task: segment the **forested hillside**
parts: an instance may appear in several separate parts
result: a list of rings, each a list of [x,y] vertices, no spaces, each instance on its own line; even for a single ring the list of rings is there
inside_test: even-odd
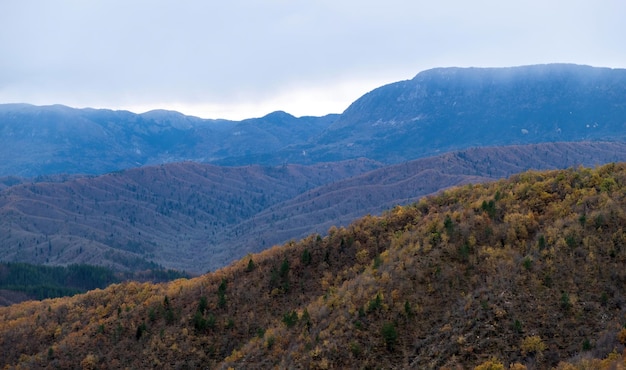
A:
[[[141,168],[94,177],[73,177],[67,180],[18,183],[0,191],[0,260],[38,264],[61,265],[76,263],[100,265],[119,271],[136,271],[164,267],[198,273],[222,267],[238,254],[236,241],[232,239],[225,243],[215,237],[217,232],[245,220],[270,206],[290,198],[314,187],[365,172],[378,167],[373,161],[355,160],[326,165],[306,166],[295,165],[272,167],[250,166],[234,168],[188,162]],[[275,241],[268,239],[267,248]],[[262,247],[266,244],[263,240],[258,240]]]
[[[626,144],[606,142],[583,142],[579,143],[555,143],[502,147],[475,148],[383,167],[366,159],[311,165],[221,167],[190,162],[134,169],[95,177],[63,176],[47,176],[28,181],[6,178],[7,188],[0,191],[0,235],[0,261],[52,265],[95,264],[121,271],[134,271],[164,267],[198,274],[218,269],[235,260],[278,244],[302,238],[311,233],[325,234],[331,225],[344,226],[365,214],[377,214],[398,204],[404,205],[446,188],[470,182],[483,182],[531,169],[552,169],[583,165],[589,166],[626,160]]]
[[[454,152],[380,168],[311,189],[291,199],[272,206],[230,229],[222,230],[219,234],[225,241],[231,238],[248,251],[257,252],[262,250],[257,240],[271,241],[281,243],[290,239],[299,239],[313,232],[324,234],[331,225],[345,226],[354,220],[367,214],[377,214],[396,205],[405,205],[417,201],[422,197],[450,187],[464,184],[491,181],[531,169],[539,170],[560,169],[582,165],[591,167],[612,162],[626,161],[626,144],[610,142],[576,142],[572,143],[551,143],[497,147],[483,147]]]
[[[326,237],[315,235],[247,257],[223,269],[190,280],[184,279],[165,284],[123,283],[69,298],[24,303],[0,309],[0,365],[10,368],[24,367],[99,368],[334,368],[483,368],[618,368],[625,365],[623,355],[626,333],[626,164],[619,163],[593,169],[581,168],[543,172],[530,171],[486,185],[465,185],[376,216],[363,217],[345,228],[332,227]]]
[[[55,266],[35,265],[23,263],[0,263],[0,306],[6,306],[31,299],[40,299],[68,296],[99,288],[104,288],[111,284],[131,280],[140,281],[163,282],[189,276],[191,275],[174,270],[154,269],[122,273],[114,271],[106,267],[80,264],[73,264],[66,266]]]

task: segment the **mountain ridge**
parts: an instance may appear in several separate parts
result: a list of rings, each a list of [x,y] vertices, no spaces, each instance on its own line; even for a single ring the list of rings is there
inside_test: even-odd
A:
[[[403,207],[395,207],[380,216],[366,216],[343,228],[332,228],[327,236],[314,235],[243,258],[222,269],[193,279],[157,284],[129,282],[67,298],[24,303],[0,309],[0,364],[9,368],[51,366],[66,368],[87,367],[121,367],[302,368],[475,368],[586,368],[603,369],[618,368],[624,363],[626,296],[625,199],[626,163],[597,167],[522,173],[505,180],[453,188]]]
[[[335,119],[336,115],[297,118],[285,113],[271,113],[263,117],[241,121],[207,120],[170,111],[156,110],[141,114],[103,109],[75,109],[60,105],[44,106],[34,106],[26,104],[0,104],[0,155],[7,160],[0,164],[0,176],[12,176],[30,177],[63,173],[76,174],[100,174],[141,166],[183,161],[211,162],[224,157],[237,157],[261,154],[306,141]]]
[[[450,151],[479,146],[510,145],[565,141],[625,141],[626,107],[622,98],[626,93],[626,70],[566,64],[550,64],[504,68],[441,68],[420,72],[412,79],[389,84],[370,91],[355,101],[341,114],[332,114],[322,117],[295,117],[279,110],[263,117],[237,121],[202,119],[170,111],[158,110],[137,114],[125,111],[75,109],[59,106],[0,105],[0,156],[7,159],[0,165],[0,176],[17,175],[27,177],[57,173],[101,174],[126,168],[190,160],[230,166],[249,165],[312,164],[365,157],[382,163],[393,164]]]
[[[624,140],[626,108],[621,98],[626,92],[626,70],[562,64],[550,64],[507,68],[445,68],[429,70],[417,74],[413,79],[389,84],[371,91],[355,101],[324,133],[320,141],[328,147],[349,146],[351,153],[386,162],[401,161],[402,156],[417,157],[478,146],[525,144],[543,142],[591,140],[602,138],[606,140]],[[398,154],[388,146],[404,149],[403,154]]]
[[[170,268],[192,270],[196,272],[223,265],[226,260],[204,253],[200,259],[196,250],[211,245],[215,231],[259,211],[270,202],[287,198],[318,184],[376,167],[375,163],[366,160],[337,163],[331,167],[322,165],[306,167],[298,165],[275,167],[252,166],[232,168],[198,164],[193,162],[138,168],[91,178],[83,177],[60,182],[20,183],[0,191],[0,206],[3,216],[0,226],[7,237],[1,242],[2,260],[52,264],[64,264],[76,262],[102,264],[119,269],[144,268],[151,264],[146,258],[168,264]],[[184,250],[177,248],[178,243],[184,245]]]
[[[550,169],[584,165],[591,166],[626,160],[626,143],[586,143],[554,143],[507,147],[476,148],[384,167],[379,163],[365,159],[307,166],[302,165],[225,167],[190,162],[139,168],[95,177],[53,177],[51,182],[12,181],[13,185],[0,191],[0,230],[5,237],[0,242],[1,260],[48,264],[95,263],[124,271],[150,267],[154,264],[195,273],[218,269],[233,260],[292,239],[296,240],[312,233],[325,235],[331,226],[343,226],[366,214],[375,214],[399,204],[409,204],[426,195],[469,182],[477,183],[504,177],[530,169]]]

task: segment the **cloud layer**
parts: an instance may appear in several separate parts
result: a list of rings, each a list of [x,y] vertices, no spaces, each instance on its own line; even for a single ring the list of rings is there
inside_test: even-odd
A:
[[[244,118],[282,109],[298,115],[340,112],[354,99],[380,84],[410,78],[421,70],[441,66],[502,66],[556,62],[565,62],[624,68],[626,52],[621,39],[626,32],[626,25],[621,18],[626,14],[626,2],[615,0],[598,2],[580,1],[480,1],[447,0],[436,2],[399,0],[373,1],[235,0],[226,2],[145,0],[131,1],[26,1],[5,1],[0,8],[0,103],[17,102],[134,109],[167,108],[208,117]]]

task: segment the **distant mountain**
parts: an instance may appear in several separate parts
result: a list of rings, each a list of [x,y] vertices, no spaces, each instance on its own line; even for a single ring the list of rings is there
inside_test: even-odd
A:
[[[217,269],[235,259],[311,233],[325,234],[331,226],[342,226],[366,214],[376,214],[397,204],[407,204],[445,188],[470,182],[475,183],[503,177],[529,169],[548,169],[626,161],[626,143],[559,143],[506,147],[477,148],[385,167],[366,159],[308,166],[303,165],[224,167],[189,162],[147,167],[94,177],[42,178],[42,182],[22,182],[13,180],[13,184],[0,192],[0,260],[55,265],[82,263],[103,265],[124,271],[135,271],[159,266],[199,273]]]
[[[175,112],[158,110],[140,114],[122,111],[87,109],[74,109],[60,105],[48,106],[35,106],[24,104],[0,104],[0,157],[4,159],[0,164],[0,176],[15,175],[25,177],[63,173],[99,174],[148,165],[185,161],[210,162],[224,158],[250,156],[266,153],[271,153],[288,146],[302,144],[319,134],[336,119],[336,115],[297,118],[283,112],[275,112],[264,117],[237,122],[220,120],[204,120]]]
[[[376,89],[357,100],[326,130],[309,151],[309,156],[315,158],[340,158],[365,157],[389,163],[472,147],[565,141],[602,140],[620,141],[626,139],[626,70],[563,64],[550,64],[509,68],[437,68],[420,73],[411,80],[394,83]]]
[[[18,175],[24,177],[62,173],[100,174],[140,166],[185,161],[192,161],[234,166],[254,164],[279,165],[288,163],[309,164],[359,158],[366,158],[390,164],[472,147],[589,140],[626,141],[626,70],[563,64],[551,64],[509,68],[442,68],[424,71],[411,80],[398,82],[375,89],[357,100],[340,115],[296,118],[284,112],[274,112],[264,117],[240,121],[206,120],[168,111],[155,111],[139,114],[122,111],[75,109],[62,106],[39,107],[21,104],[0,105],[0,176]]]
[[[580,168],[546,172],[529,171],[497,182],[455,188],[404,207],[396,207],[379,216],[362,217],[345,228],[333,228],[328,236],[313,236],[248,256],[223,269],[192,279],[181,279],[165,284],[127,282],[68,298],[22,303],[0,309],[0,368],[55,368],[278,369],[623,369],[625,360],[626,266],[626,163],[591,168]]]

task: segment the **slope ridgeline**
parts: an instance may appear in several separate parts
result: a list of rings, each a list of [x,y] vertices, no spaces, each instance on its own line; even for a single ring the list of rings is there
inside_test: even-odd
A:
[[[24,303],[0,309],[0,366],[108,367],[311,368],[431,368],[486,365],[515,365],[515,369],[565,367],[567,361],[588,368],[609,368],[624,360],[621,355],[626,341],[626,163],[598,167],[523,173],[496,182],[454,188],[377,216],[366,216],[343,228],[332,227],[326,237],[315,235],[241,259],[226,268],[189,280],[183,279],[164,284],[123,283],[69,298]]]
[[[626,144],[585,142],[581,143],[552,143],[518,146],[469,149],[381,168],[379,163],[363,159],[307,166],[291,165],[273,167],[251,166],[231,168],[188,162],[141,168],[90,178],[71,177],[32,183],[18,183],[0,191],[0,232],[6,237],[0,240],[0,259],[4,261],[57,265],[80,263],[99,264],[120,271],[136,271],[160,266],[199,274],[222,267],[236,259],[288,241],[302,238],[311,233],[325,234],[331,225],[343,226],[366,214],[375,214],[399,204],[408,204],[447,187],[505,177],[523,170],[564,168],[581,165],[591,166],[616,161],[626,161]]]

